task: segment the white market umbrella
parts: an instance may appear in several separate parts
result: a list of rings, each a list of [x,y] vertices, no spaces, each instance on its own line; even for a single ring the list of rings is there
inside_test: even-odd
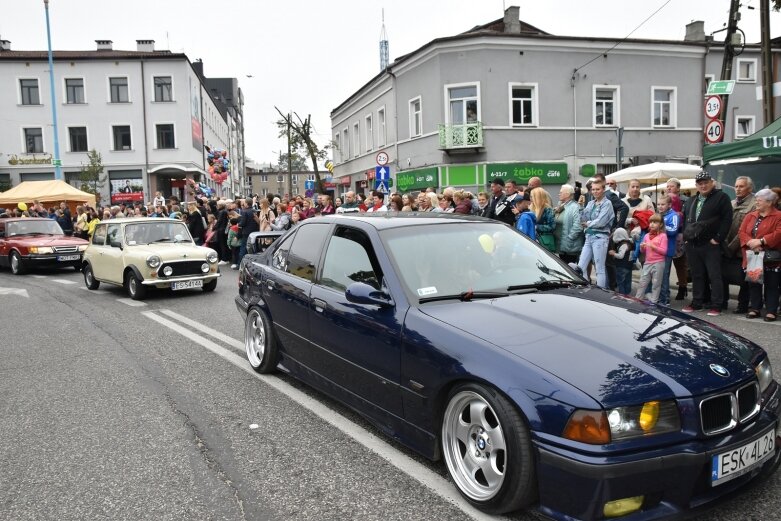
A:
[[[666,182],[655,185],[643,188],[639,191],[642,193],[659,192],[665,192],[667,186]],[[696,190],[696,183],[694,179],[682,179],[680,182],[680,190]]]
[[[652,182],[656,184],[671,178],[686,179],[693,179],[701,171],[703,167],[681,163],[651,163],[626,168],[606,176],[606,180],[616,181],[617,183],[626,182],[635,179],[647,183]]]

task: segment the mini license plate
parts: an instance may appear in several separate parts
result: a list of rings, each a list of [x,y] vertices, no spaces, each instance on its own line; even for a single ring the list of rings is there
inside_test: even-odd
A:
[[[775,428],[765,433],[754,440],[740,447],[712,456],[712,472],[711,481],[712,486],[716,486],[736,478],[751,471],[773,455],[775,450]]]
[[[178,290],[194,288],[203,288],[203,280],[189,280],[185,281],[173,282],[171,284],[171,290]]]
[[[60,262],[64,262],[78,260],[80,259],[80,255],[61,255],[56,258]]]

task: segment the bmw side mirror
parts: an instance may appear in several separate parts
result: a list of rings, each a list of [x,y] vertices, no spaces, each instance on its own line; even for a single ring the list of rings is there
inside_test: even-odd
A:
[[[368,284],[360,282],[354,282],[347,287],[345,294],[348,301],[352,303],[374,305],[382,307],[388,307],[394,305],[393,301],[388,293],[384,291],[378,290]]]

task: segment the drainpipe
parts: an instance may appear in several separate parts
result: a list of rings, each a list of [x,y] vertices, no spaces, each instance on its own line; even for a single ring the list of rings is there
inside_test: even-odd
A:
[[[149,172],[148,136],[147,121],[147,111],[145,90],[146,82],[144,67],[145,60],[142,58],[140,62],[141,70],[142,98],[143,131],[144,141],[144,153],[145,163],[144,174],[146,177],[146,186],[148,197],[151,197],[151,176]]]
[[[575,173],[574,175],[578,175],[578,167],[577,144],[577,112],[576,89],[576,80],[577,70],[574,70],[571,79],[571,83],[573,98],[573,139],[574,143],[573,148],[573,157]]]
[[[396,164],[397,175],[400,169],[400,163],[398,143],[398,121],[397,98],[397,78],[390,68],[386,68],[387,72],[392,78],[393,105],[394,111],[394,160]],[[386,117],[386,143],[388,138],[387,125],[387,114]]]
[[[706,80],[707,68],[707,60],[709,52],[710,44],[711,42],[706,38],[705,45],[705,49],[702,68],[701,81],[701,92],[704,99],[707,90]],[[702,155],[706,143],[704,129],[703,127],[703,132],[700,133],[700,138],[701,144],[700,149]]]

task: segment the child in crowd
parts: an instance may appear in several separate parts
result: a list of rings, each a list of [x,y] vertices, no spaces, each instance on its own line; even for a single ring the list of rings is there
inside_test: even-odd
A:
[[[613,259],[616,270],[617,288],[617,292],[626,295],[631,295],[632,269],[633,264],[630,259],[631,254],[634,248],[633,242],[624,228],[618,227],[613,232],[612,239],[615,249],[608,250],[608,255]]]
[[[229,232],[227,238],[227,245],[231,252],[231,256],[232,260],[231,269],[238,269],[238,256],[241,240],[240,236],[238,235],[239,231],[238,223],[239,219],[236,217],[230,218],[230,222]]]
[[[642,275],[640,279],[636,296],[638,298],[645,298],[649,281],[652,285],[651,295],[649,300],[654,303],[658,303],[661,290],[661,282],[663,274],[668,247],[667,235],[663,229],[663,222],[662,217],[658,214],[653,214],[649,220],[649,229],[640,246],[641,251],[645,253],[645,262],[643,266]]]

